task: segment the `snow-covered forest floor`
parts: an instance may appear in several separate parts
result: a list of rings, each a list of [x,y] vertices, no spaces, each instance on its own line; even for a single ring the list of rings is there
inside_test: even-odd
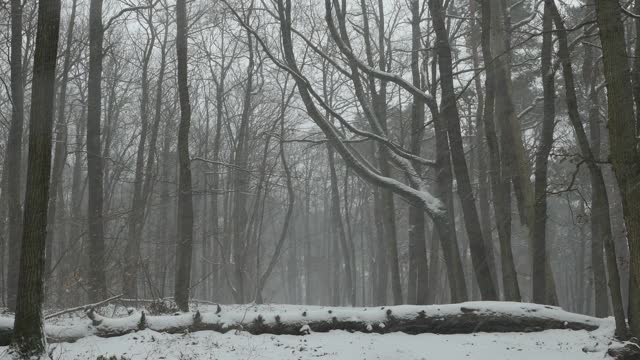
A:
[[[414,335],[397,332],[382,334],[336,330],[324,333],[312,332],[308,335],[275,335],[269,334],[253,335],[244,331],[233,330],[223,333],[212,331],[172,334],[147,329],[116,337],[104,338],[90,335],[73,342],[53,343],[49,345],[50,358],[55,360],[124,359],[173,359],[177,360],[198,359],[247,359],[345,359],[419,359],[536,360],[607,359],[607,349],[612,346],[614,326],[613,319],[597,319],[565,312],[558,309],[528,304],[502,303],[466,303],[423,307],[401,306],[391,308],[399,318],[418,309],[426,309],[427,316],[452,314],[464,307],[478,309],[479,313],[494,312],[525,316],[530,313],[567,322],[576,321],[594,324],[599,328],[593,331],[560,329],[526,333],[492,333],[478,332],[470,334],[443,335],[430,333]],[[219,318],[228,323],[238,321],[238,315],[245,321],[252,321],[259,313],[268,325],[278,314],[284,323],[304,317],[319,319],[330,310],[333,317],[370,322],[374,327],[380,325],[377,319],[386,311],[381,308],[346,308],[291,305],[228,305],[222,307]],[[65,315],[48,321],[48,333],[51,329],[74,328],[76,332],[83,328],[91,334],[91,321],[82,312]],[[126,323],[127,312],[123,306],[111,305],[100,309],[100,313],[108,317],[122,317],[120,324]],[[200,311],[204,320],[217,312],[217,306],[198,304],[192,309]],[[0,347],[0,359],[10,358],[8,347]],[[12,319],[0,317],[0,327]]]

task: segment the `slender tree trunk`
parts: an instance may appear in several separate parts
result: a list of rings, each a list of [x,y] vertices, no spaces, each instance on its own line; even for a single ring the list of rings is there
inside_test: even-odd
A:
[[[468,300],[466,283],[462,266],[462,262],[456,232],[452,231],[455,227],[455,213],[454,209],[451,162],[450,150],[446,127],[440,115],[435,109],[431,109],[434,126],[436,149],[436,164],[435,168],[436,188],[436,192],[445,204],[446,212],[446,218],[443,217],[442,221],[446,221],[446,225],[440,225],[434,220],[434,239],[440,242],[442,247],[442,251],[449,281],[450,293],[452,302],[462,302]],[[435,76],[437,65],[437,57],[432,60],[432,72]],[[432,93],[436,95],[436,84],[434,81],[433,86]],[[440,233],[440,229],[444,230],[444,233]],[[432,280],[430,284],[435,284]]]
[[[60,0],[39,1],[36,45],[34,57],[29,138],[29,148],[25,202],[24,222],[26,226],[23,233],[13,342],[18,351],[26,358],[44,355],[46,351],[46,338],[44,331],[42,308],[44,300],[44,287],[47,217],[50,180],[52,132],[54,117],[55,80],[60,18]]]
[[[608,316],[609,311],[603,249],[604,237],[612,235],[610,230],[607,236],[605,228],[610,226],[608,203],[604,204],[602,200],[607,198],[605,187],[604,199],[600,191],[597,178],[590,176],[592,196],[591,227],[591,264],[590,269],[593,287],[595,291],[594,303],[596,316],[601,317]],[[593,51],[591,46],[585,45],[583,75],[590,105],[589,114],[590,139],[591,141],[590,150],[595,161],[600,158],[601,146],[600,122],[599,118],[600,106],[596,88],[594,72],[598,68],[594,66]],[[564,44],[565,34],[562,30],[558,35]],[[589,1],[589,5],[594,6],[593,1]],[[609,225],[603,224],[606,219]],[[568,91],[575,91],[575,89],[568,89]],[[593,175],[591,169],[589,174]],[[607,214],[605,218],[603,211]],[[559,19],[554,19],[557,23]]]
[[[503,149],[509,149],[503,151],[502,165],[504,170],[510,177],[516,198],[521,224],[527,227],[530,248],[533,248],[533,235],[532,231],[534,218],[534,190],[529,179],[529,164],[526,158],[520,125],[515,113],[513,100],[510,64],[511,59],[510,52],[510,36],[507,30],[509,26],[505,18],[506,8],[505,0],[490,1],[492,22],[491,33],[493,39],[492,46],[496,79],[496,98],[495,111],[501,134],[500,140]],[[550,264],[547,258],[546,269],[546,288],[547,304],[558,304],[553,273]]]
[[[143,193],[144,171],[145,166],[144,155],[148,132],[149,104],[149,82],[148,78],[149,66],[155,42],[155,31],[153,25],[153,10],[149,10],[148,21],[152,33],[148,36],[143,52],[141,83],[140,117],[141,127],[136,158],[131,208],[128,220],[128,240],[125,248],[124,259],[124,266],[122,276],[122,292],[125,297],[132,298],[137,297],[137,275],[140,264],[140,244],[145,215],[145,194]]]
[[[211,197],[211,231],[212,235],[217,240],[214,247],[218,250],[216,256],[213,258],[222,263],[222,252],[220,248],[221,228],[219,220],[219,197],[221,184],[220,180],[219,167],[214,163],[212,167],[212,183],[213,193]],[[218,162],[220,157],[223,115],[224,97],[224,76],[221,76],[220,82],[216,89],[216,120],[215,133],[212,154],[212,158],[214,162]],[[214,265],[216,286],[220,287],[222,284],[221,277],[222,273],[219,265]]]
[[[176,267],[174,295],[176,303],[181,311],[189,311],[189,304],[193,233],[193,210],[192,195],[191,172],[189,150],[189,135],[191,119],[191,108],[189,99],[187,37],[187,23],[186,0],[176,0],[176,19],[177,31],[176,42],[178,77],[178,87],[181,115],[178,131],[178,159],[179,163],[178,196],[178,240],[176,246]]]
[[[235,164],[233,184],[234,188],[233,225],[233,248],[235,300],[239,303],[245,303],[245,253],[247,238],[247,196],[249,184],[249,180],[247,171],[248,161],[248,140],[249,124],[252,113],[251,101],[253,88],[254,64],[254,52],[252,39],[252,35],[247,32],[249,53],[249,60],[247,66],[247,81],[245,85],[244,101],[240,126],[237,137],[237,144],[235,152]]]
[[[58,191],[58,187],[62,186],[63,177],[63,172],[67,157],[67,136],[66,101],[67,88],[71,66],[72,48],[74,38],[73,34],[75,22],[77,0],[73,0],[68,25],[62,70],[62,77],[60,81],[60,88],[57,103],[57,110],[56,137],[53,167],[51,177],[51,188],[48,209],[47,232],[46,271],[51,275],[51,265],[53,254],[54,241],[56,241],[55,233],[55,227],[57,219]]]
[[[447,123],[447,132],[450,141],[453,166],[458,185],[458,191],[462,206],[466,228],[470,243],[470,249],[475,273],[483,300],[497,300],[497,293],[486,258],[486,249],[482,234],[478,215],[472,190],[464,152],[460,126],[460,119],[457,108],[455,91],[453,81],[453,74],[451,50],[445,25],[445,16],[441,0],[429,0],[429,6],[437,39],[437,49],[439,61],[440,79],[442,90],[442,111],[443,117]]]
[[[589,169],[594,197],[592,207],[592,216],[596,217],[599,223],[596,229],[599,232],[591,236],[602,238],[606,250],[607,270],[609,277],[609,285],[616,323],[616,335],[623,337],[627,335],[627,330],[620,286],[620,279],[615,250],[615,245],[613,241],[611,228],[608,196],[601,170],[590,146],[579,115],[575,86],[566,30],[562,18],[555,5],[555,1],[551,0],[551,8],[558,33],[559,40],[559,54],[562,62],[565,81],[566,100],[570,119],[574,129],[582,155],[586,161]]]
[[[476,150],[474,155],[477,162],[478,172],[477,180],[478,182],[478,196],[481,227],[487,250],[487,259],[489,266],[496,288],[498,295],[500,295],[500,283],[497,272],[498,270],[494,248],[494,242],[492,232],[490,195],[491,190],[489,180],[490,172],[487,168],[486,156],[488,151],[485,140],[484,109],[486,105],[482,85],[482,79],[476,76],[474,83],[477,96],[477,104],[475,114],[476,117],[475,122],[476,130],[473,137]],[[478,2],[473,0],[470,4],[470,10],[474,20],[470,23],[474,33],[469,36],[472,55],[472,59],[474,68],[480,68],[480,59],[478,48],[481,47],[482,35],[482,22],[477,22],[478,12],[477,10]]]
[[[428,288],[428,268],[425,237],[425,216],[423,210],[418,207],[409,206],[409,266],[408,303],[419,304],[426,304]],[[411,66],[413,85],[419,88],[423,87],[420,72],[420,58],[419,53],[421,49],[420,7],[419,0],[412,0],[410,4],[411,11],[412,41]],[[411,112],[411,152],[416,156],[421,156],[421,142],[424,134],[425,112],[423,98],[414,95]],[[417,173],[421,172],[420,164],[414,163]]]
[[[105,298],[107,294],[105,264],[104,224],[103,211],[103,160],[101,156],[100,129],[101,115],[101,91],[103,48],[102,0],[91,0],[89,12],[89,66],[87,128],[88,190],[88,209],[89,245],[87,249],[90,266],[88,280],[89,300],[95,302]]]
[[[630,271],[629,278],[629,301],[628,305],[629,311],[629,323],[635,325],[632,325],[635,336],[638,337],[640,333],[640,292],[638,284],[640,284],[640,280],[633,278],[638,276],[638,272]],[[635,46],[634,69],[633,77],[634,81],[634,97],[636,108],[636,131],[640,134],[640,18],[636,17],[635,19],[636,39]],[[640,14],[640,0],[635,0],[635,14]]]
[[[375,244],[375,268],[374,300],[374,305],[381,305],[386,304],[387,300],[388,273],[387,260],[387,254],[385,244],[385,231],[382,198],[381,193],[381,189],[375,187],[374,192],[374,220],[376,229]]]
[[[84,143],[86,127],[86,121],[87,107],[83,106],[81,114],[78,118],[75,125],[76,126],[73,169],[72,170],[70,206],[70,237],[73,241],[78,240],[83,236],[83,225],[86,221],[82,215],[82,202],[84,191],[85,180],[82,176],[82,172],[84,153]],[[65,277],[64,282],[70,282],[74,280],[74,273],[69,274],[64,271]],[[72,298],[76,297],[77,293],[72,291]],[[80,254],[83,249],[81,248]],[[84,98],[81,93],[81,97]]]
[[[346,236],[345,241],[349,259],[351,266],[351,282],[353,285],[353,306],[356,306],[357,294],[357,265],[355,247],[354,237],[351,220],[351,212],[350,212],[352,200],[349,194],[349,185],[350,179],[349,168],[345,166],[345,172],[343,186],[344,190],[343,191],[344,219]]]
[[[290,229],[290,225],[292,218],[295,202],[295,193],[292,180],[291,171],[287,163],[284,148],[284,142],[285,141],[280,141],[280,149],[279,153],[286,179],[287,195],[287,208],[281,233],[272,257],[265,271],[260,277],[256,297],[256,303],[263,303],[262,292],[267,281],[274,269],[279,259]],[[283,93],[282,106],[280,117],[280,135],[282,140],[284,140],[285,133],[284,130],[285,112],[288,101],[285,101]]]
[[[311,225],[310,221],[311,213],[311,199],[312,195],[311,190],[311,180],[313,172],[313,168],[309,168],[309,173],[305,178],[304,190],[307,195],[305,202],[305,221],[304,219],[305,236],[304,247],[305,245],[304,256],[305,278],[305,304],[310,305],[314,303],[314,296],[312,278],[313,267],[312,258],[312,251],[311,246],[312,242],[311,237]]]
[[[159,216],[160,222],[158,227],[159,233],[159,244],[157,249],[155,274],[157,278],[159,296],[165,297],[167,264],[169,259],[167,255],[171,236],[169,222],[172,202],[170,197],[169,182],[172,180],[170,175],[171,171],[170,156],[171,140],[174,135],[173,123],[171,117],[165,124],[162,151],[160,162],[162,164],[160,189],[159,190],[160,211]]]
[[[391,286],[394,302],[396,304],[403,304],[403,299],[400,276],[399,262],[397,246],[397,230],[395,214],[395,204],[393,193],[387,189],[381,189],[382,214],[386,247],[386,253],[389,255],[387,263],[388,267],[385,271],[390,270],[391,278]],[[375,91],[375,84],[371,84],[373,100],[373,108],[383,132],[387,134],[387,85],[386,81],[381,81],[378,92]],[[386,71],[387,55],[385,48],[385,23],[383,1],[378,0],[378,47],[379,51],[378,58],[378,66],[380,70]],[[391,176],[391,165],[388,150],[381,145],[379,148],[379,162],[382,175],[389,177]]]
[[[635,47],[633,67],[633,89],[634,99],[636,111],[636,131],[640,132],[640,17],[635,17],[634,21],[635,27]],[[640,0],[635,0],[635,4],[634,9],[635,14],[640,14]]]
[[[7,206],[8,220],[8,256],[7,303],[10,310],[16,310],[16,299],[18,288],[18,278],[14,275],[18,273],[21,247],[22,215],[22,208],[20,196],[21,182],[22,145],[24,114],[24,82],[22,50],[23,36],[22,26],[23,22],[23,6],[21,0],[11,0],[11,37],[10,80],[12,107],[11,120],[6,147],[6,153],[3,172],[3,193],[6,193],[6,203],[0,204],[0,206]]]
[[[154,165],[157,154],[157,144],[159,135],[160,123],[162,118],[163,100],[163,85],[166,68],[166,64],[168,33],[168,23],[166,23],[161,47],[161,56],[160,67],[156,86],[154,118],[152,127],[147,160],[145,171],[145,177],[143,187],[143,199],[145,204],[149,202],[154,185]],[[167,236],[166,231],[168,215],[167,205],[161,198],[161,214],[158,228],[166,228],[158,233],[161,235],[157,237],[155,248],[155,257],[156,265],[155,270],[156,280],[163,271],[158,265],[163,267],[167,264],[162,260],[167,245],[165,240]],[[164,284],[158,285],[156,281],[158,296],[163,296],[158,289],[164,288]],[[166,177],[162,187],[163,191],[166,187]],[[168,166],[167,162],[163,163],[164,169]],[[163,159],[165,154],[163,153]]]
[[[351,148],[344,143],[335,129],[320,112],[314,101],[309,88],[309,84],[301,74],[296,59],[293,48],[291,22],[291,1],[278,0],[277,6],[280,19],[279,23],[285,60],[288,66],[287,71],[293,74],[301,98],[310,117],[328,138],[329,142],[343,158],[346,164],[352,168],[357,174],[374,185],[390,190],[414,204],[420,205],[429,214],[442,237],[450,240],[451,232],[448,213],[445,205],[425,189],[418,191],[394,179],[382,175],[364,164],[359,156],[353,153]],[[351,79],[356,88],[360,103],[367,112],[367,116],[374,120],[376,120],[376,115],[372,112],[364,98],[363,89],[359,76],[352,75]],[[337,32],[332,14],[333,8],[331,0],[325,0],[326,14],[325,18],[334,39],[340,38]],[[350,68],[357,74],[357,64],[350,58]],[[345,27],[341,26],[341,33],[346,34]],[[349,48],[348,44],[343,44],[342,48]],[[340,12],[339,6],[335,11]],[[375,121],[370,124],[377,125]]]
[[[543,19],[543,39],[541,57],[541,73],[544,97],[542,127],[539,143],[535,158],[535,172],[534,191],[535,195],[533,232],[532,269],[532,298],[535,303],[546,303],[546,263],[547,259],[546,246],[547,197],[546,190],[548,181],[547,174],[548,160],[553,142],[553,132],[555,124],[555,84],[554,79],[555,75],[552,66],[553,36],[553,24],[551,12],[551,1],[545,1]]]
[[[506,149],[500,149],[494,117],[496,86],[496,71],[492,54],[491,39],[491,4],[487,1],[482,1],[482,33],[481,40],[484,62],[486,69],[485,92],[483,122],[489,158],[490,177],[495,220],[500,246],[502,282],[505,300],[520,302],[521,298],[511,243],[511,198],[510,175],[503,165],[502,154]]]
[[[345,289],[348,296],[350,306],[355,306],[356,289],[353,280],[353,266],[347,241],[347,237],[340,207],[340,198],[337,174],[335,167],[334,150],[329,146],[327,149],[330,174],[331,198],[331,206],[332,222],[335,227],[334,230],[337,234],[341,248],[345,266]],[[337,261],[339,259],[333,259]]]

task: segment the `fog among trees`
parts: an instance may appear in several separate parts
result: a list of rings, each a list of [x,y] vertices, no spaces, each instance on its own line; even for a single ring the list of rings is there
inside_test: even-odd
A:
[[[559,306],[568,311],[599,317],[615,316],[617,337],[640,337],[640,93],[640,0],[295,0],[0,0],[0,305],[15,315],[14,344],[25,354],[43,353],[43,310],[62,309],[100,302],[114,296],[127,302],[168,300],[183,312],[194,299],[217,304],[268,303],[349,306],[456,303],[473,300],[527,302]]]

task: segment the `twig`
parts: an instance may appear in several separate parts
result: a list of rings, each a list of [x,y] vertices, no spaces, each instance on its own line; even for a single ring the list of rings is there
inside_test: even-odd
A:
[[[131,7],[125,8],[123,9],[114,16],[110,18],[105,26],[104,25],[103,31],[107,31],[114,22],[120,17],[126,13],[134,11],[142,10],[152,8],[160,1],[158,0],[152,4],[148,5]]]
[[[120,294],[93,304],[89,304],[63,310],[55,313],[51,314],[45,316],[45,319],[49,319],[63,315],[69,313],[79,311],[85,311],[89,309],[97,307],[104,304],[112,301],[118,299],[124,295]]]

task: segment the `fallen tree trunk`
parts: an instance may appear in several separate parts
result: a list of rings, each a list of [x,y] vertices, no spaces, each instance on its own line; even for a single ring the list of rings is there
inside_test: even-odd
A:
[[[533,332],[554,329],[583,330],[592,331],[599,327],[601,320],[586,316],[565,312],[558,308],[548,306],[520,303],[479,302],[448,305],[416,306],[407,305],[375,308],[350,308],[318,309],[307,311],[273,311],[262,313],[250,309],[212,312],[181,313],[163,316],[148,316],[143,312],[136,312],[121,318],[107,318],[96,313],[93,309],[87,312],[88,321],[72,326],[46,325],[45,329],[49,342],[71,342],[87,336],[114,337],[145,329],[168,333],[181,333],[207,330],[219,332],[246,331],[252,334],[305,335],[314,332],[327,332],[331,330],[359,331],[381,334],[395,332],[402,332],[410,334],[430,333],[441,334],[466,334],[480,332]],[[13,323],[11,318],[0,318],[0,345],[8,344],[11,338]]]
[[[608,349],[607,353],[612,359],[619,360],[636,360],[640,358],[640,345],[632,342],[627,342],[620,345],[615,345]]]

